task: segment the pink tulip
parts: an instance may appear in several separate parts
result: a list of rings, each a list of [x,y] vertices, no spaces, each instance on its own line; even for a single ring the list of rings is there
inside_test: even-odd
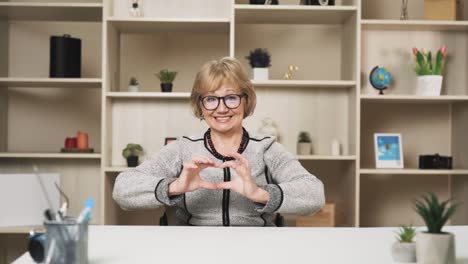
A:
[[[441,53],[443,57],[446,57],[447,55],[447,46],[445,45],[443,45],[440,50]]]
[[[413,47],[412,50],[414,56],[416,56],[418,52],[418,49],[415,47]]]

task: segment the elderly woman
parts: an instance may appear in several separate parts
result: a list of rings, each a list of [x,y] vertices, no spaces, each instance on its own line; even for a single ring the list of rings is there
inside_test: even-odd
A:
[[[256,93],[244,69],[235,58],[223,58],[218,61],[211,61],[202,66],[196,77],[191,94],[191,103],[195,116],[205,121],[209,128],[203,135],[184,137],[166,146],[136,168],[121,173],[116,180],[113,195],[116,202],[124,209],[143,209],[156,208],[164,205],[176,207],[177,225],[234,226],[274,226],[276,213],[308,215],[317,211],[324,206],[324,191],[322,182],[303,168],[296,158],[271,137],[252,135],[242,125],[243,119],[252,114],[256,104]]]

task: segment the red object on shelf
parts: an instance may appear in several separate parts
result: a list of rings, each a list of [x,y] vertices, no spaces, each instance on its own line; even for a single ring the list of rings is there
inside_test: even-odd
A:
[[[77,148],[77,138],[75,137],[67,137],[65,140],[65,148]]]
[[[88,135],[87,133],[78,131],[77,136],[77,148],[80,149],[88,149]]]

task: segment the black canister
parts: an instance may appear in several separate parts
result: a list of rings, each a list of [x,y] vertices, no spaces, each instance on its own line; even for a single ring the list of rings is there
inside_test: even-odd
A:
[[[73,38],[70,35],[66,34],[62,36],[50,36],[50,67],[49,76],[52,78],[81,78],[81,39]]]

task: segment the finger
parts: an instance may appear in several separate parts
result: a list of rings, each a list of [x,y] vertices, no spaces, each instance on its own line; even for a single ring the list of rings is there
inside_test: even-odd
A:
[[[234,169],[235,171],[236,169],[239,165],[237,162],[233,161],[228,161],[223,163],[219,165],[218,164],[218,168],[223,168],[221,169],[229,167]]]
[[[206,157],[202,156],[197,156],[192,158],[192,162],[194,162],[196,164],[201,164],[210,166],[214,166],[216,164],[213,161]]]
[[[200,182],[200,186],[201,188],[214,190],[218,189],[217,184],[209,182],[203,180],[201,181]]]
[[[232,189],[234,185],[233,182],[229,181],[228,182],[224,182],[218,183],[216,184],[219,190],[220,189]]]
[[[247,159],[245,158],[240,154],[236,152],[232,152],[231,154],[230,152],[230,156],[231,156],[237,160],[241,163],[245,164],[243,165],[248,165],[249,163]]]
[[[194,169],[198,169],[198,166],[192,162],[188,162],[190,163],[185,163],[184,166],[185,169],[193,170]]]

